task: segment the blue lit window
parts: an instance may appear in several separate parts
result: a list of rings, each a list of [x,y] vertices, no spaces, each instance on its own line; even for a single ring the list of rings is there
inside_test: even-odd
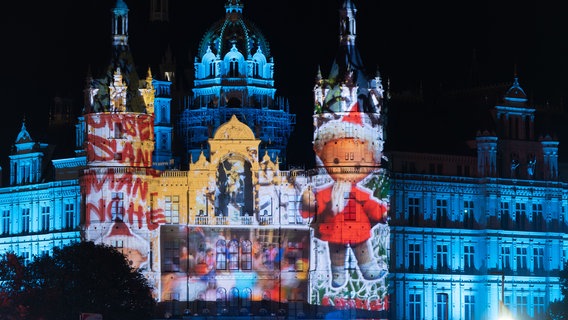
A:
[[[22,211],[22,233],[29,233],[30,231],[30,209],[28,208],[23,208]]]
[[[474,222],[474,201],[469,200],[463,202],[464,207],[464,211],[463,224],[465,228],[473,228]]]
[[[436,217],[436,226],[439,227],[445,227],[447,222],[447,212],[448,208],[447,201],[446,199],[436,199],[435,207]]]
[[[516,203],[516,212],[515,218],[516,228],[519,230],[525,230],[527,219],[526,204],[524,203]]]
[[[467,245],[465,246],[464,247],[464,270],[467,271],[471,271],[475,269],[474,260],[475,251],[474,248],[476,248],[472,245]]]
[[[527,269],[527,247],[517,247],[516,250],[516,259],[517,271],[526,271]]]
[[[41,215],[40,217],[41,221],[41,225],[40,227],[42,231],[49,231],[50,227],[50,207],[46,206],[42,206],[41,209]]]
[[[422,303],[421,294],[415,293],[410,293],[409,296],[409,302],[408,319],[411,320],[421,320],[422,318],[421,312],[422,308],[421,301]]]
[[[409,271],[413,271],[418,272],[420,271],[421,255],[421,251],[420,244],[414,244],[410,243],[408,246],[408,254],[409,264],[408,262]]]
[[[64,207],[64,220],[65,218],[64,225],[66,229],[69,229],[74,228],[75,224],[75,215],[74,204],[70,203],[66,203]]]
[[[524,295],[521,296],[517,295],[517,317],[523,318],[528,314],[527,311],[528,297]]]
[[[501,266],[503,271],[506,271],[511,270],[511,247],[509,246],[505,246],[501,248],[501,260],[502,258]]]
[[[535,272],[544,270],[544,248],[542,247],[536,247],[534,248],[533,249],[533,261],[534,265],[533,267]]]
[[[509,207],[509,202],[501,202],[500,205],[500,213],[501,229],[505,229],[505,230],[509,229],[510,214]]]
[[[536,292],[535,294],[534,292],[533,303],[533,314],[531,315],[535,318],[543,317],[544,319],[545,311],[545,300],[544,293]]]
[[[440,320],[445,320],[449,319],[448,316],[449,312],[448,307],[449,309],[448,300],[448,294],[444,293],[440,293],[436,294],[436,309],[437,319]]]
[[[442,245],[437,245],[436,247],[437,267],[438,271],[449,271],[448,260],[448,247],[447,243]]]
[[[408,222],[410,226],[418,226],[421,220],[420,217],[420,198],[410,197],[408,199]]]
[[[8,210],[3,210],[2,213],[2,233],[3,235],[7,235],[10,234],[10,211]]]
[[[464,320],[471,320],[475,319],[475,295],[473,294],[466,294],[464,297]]]

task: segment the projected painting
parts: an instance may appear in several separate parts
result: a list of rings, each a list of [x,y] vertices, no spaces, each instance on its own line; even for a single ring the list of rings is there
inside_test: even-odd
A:
[[[212,301],[238,305],[245,308],[250,301],[273,301],[306,298],[309,251],[309,232],[305,230],[276,230],[266,229],[260,234],[257,230],[245,228],[208,228],[177,226],[161,226],[161,237],[162,300]]]
[[[314,230],[315,236],[314,248],[318,262],[316,271],[317,279],[311,284],[313,292],[312,303],[331,306],[341,309],[355,308],[378,311],[388,309],[388,294],[387,289],[389,230],[387,225],[388,215],[388,179],[385,171],[381,168],[382,150],[382,129],[378,114],[361,112],[357,101],[350,103],[343,100],[339,103],[342,107],[336,112],[329,112],[314,115],[314,148],[319,174],[304,186],[301,198],[301,213],[302,217],[311,219],[311,226]]]
[[[153,145],[152,116],[126,113],[101,113],[86,115],[87,132],[88,136],[86,151],[90,168],[86,169],[82,178],[83,190],[85,198],[85,235],[87,240],[114,246],[126,255],[132,267],[143,268],[148,267],[150,247],[146,235],[146,230],[156,230],[159,224],[164,222],[163,212],[159,210],[151,211],[150,202],[149,182],[153,176],[150,167]],[[137,170],[130,169],[131,167],[144,168]]]

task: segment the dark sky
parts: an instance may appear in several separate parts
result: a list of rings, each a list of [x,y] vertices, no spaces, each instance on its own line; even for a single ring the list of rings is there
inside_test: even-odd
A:
[[[373,70],[377,65],[384,79],[390,79],[392,91],[402,91],[422,85],[425,91],[443,87],[459,86],[468,79],[475,58],[480,81],[486,83],[511,81],[516,67],[522,86],[535,101],[548,101],[558,105],[567,86],[568,22],[558,3],[551,1],[405,1],[353,0],[357,8],[357,44],[367,66]],[[116,0],[58,0],[37,2],[15,1],[5,7],[4,16],[0,21],[3,32],[2,48],[4,60],[1,90],[5,121],[2,130],[1,150],[6,151],[14,141],[25,115],[28,130],[34,139],[46,139],[47,114],[55,96],[74,97],[78,111],[88,68],[96,70],[110,59],[110,11]],[[277,94],[288,97],[293,111],[298,115],[298,126],[311,126],[312,92],[317,66],[321,64],[323,75],[327,75],[338,44],[338,10],[343,0],[276,1],[256,0],[243,0],[245,16],[260,28],[270,44],[274,59]],[[192,59],[203,33],[216,21],[224,17],[224,0],[193,1],[183,0],[170,0],[176,32],[160,37],[148,38],[144,22],[148,15],[148,4],[143,0],[125,0],[130,9],[130,42],[136,64],[143,64],[156,44],[168,42],[179,51],[178,62]],[[8,156],[2,152],[2,164]]]

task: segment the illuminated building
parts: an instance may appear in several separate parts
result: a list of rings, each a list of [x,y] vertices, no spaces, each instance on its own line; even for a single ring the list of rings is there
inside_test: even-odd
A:
[[[552,301],[561,298],[558,272],[563,265],[566,195],[559,174],[558,141],[548,136],[536,139],[535,113],[516,77],[502,102],[493,109],[496,127],[481,128],[468,155],[427,154],[383,149],[386,102],[394,108],[396,101],[388,101],[378,72],[369,77],[356,47],[356,8],[347,0],[340,9],[338,53],[327,78],[319,71],[314,86],[313,141],[316,167],[308,170],[282,170],[286,157],[285,149],[295,121],[284,98],[276,98],[273,72],[274,62],[263,34],[244,18],[242,1],[230,0],[225,3],[225,16],[205,33],[194,62],[195,79],[192,97],[179,95],[171,89],[176,76],[167,66],[157,72],[148,70],[139,78],[128,44],[128,9],[123,0],[118,0],[112,11],[112,58],[104,76],[89,78],[83,109],[76,126],[76,158],[50,159],[51,146],[33,140],[23,123],[10,158],[10,185],[0,189],[0,250],[16,252],[28,259],[74,241],[87,240],[114,246],[148,277],[165,312],[182,314],[186,308],[197,314],[285,314],[291,317],[341,311],[348,317],[389,317],[393,319],[482,319],[498,317],[500,300],[514,315],[539,317]],[[175,114],[170,104],[176,99],[183,101],[181,114]],[[175,134],[182,138],[180,155],[174,146]],[[154,10],[152,19],[167,17],[161,10]]]

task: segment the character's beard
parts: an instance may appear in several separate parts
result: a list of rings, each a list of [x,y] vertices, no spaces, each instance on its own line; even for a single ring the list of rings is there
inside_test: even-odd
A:
[[[352,183],[348,181],[336,181],[332,187],[331,198],[332,212],[334,216],[343,211],[346,204],[345,198],[345,194],[350,192],[352,187]]]

